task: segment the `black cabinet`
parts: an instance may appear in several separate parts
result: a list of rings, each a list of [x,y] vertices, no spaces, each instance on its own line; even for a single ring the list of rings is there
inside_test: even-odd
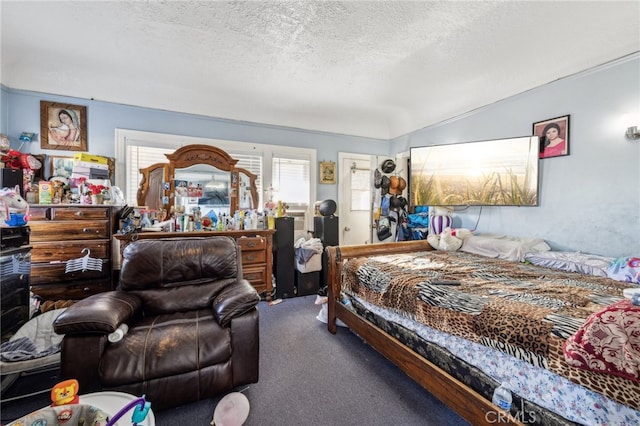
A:
[[[316,216],[314,219],[314,233],[315,237],[320,239],[323,244],[323,247],[339,245],[339,218],[336,216]],[[320,276],[320,286],[323,287],[327,285],[326,278],[328,273],[327,260],[325,253],[323,249],[322,258],[322,268]]]
[[[30,254],[31,246],[24,246],[15,248],[6,248],[0,251],[0,286],[1,316],[0,325],[2,342],[8,340],[22,325],[28,321],[29,317]]]
[[[294,217],[280,217],[275,219],[275,224],[276,232],[273,238],[273,265],[276,287],[276,298],[290,298],[295,296],[295,269],[294,230]]]

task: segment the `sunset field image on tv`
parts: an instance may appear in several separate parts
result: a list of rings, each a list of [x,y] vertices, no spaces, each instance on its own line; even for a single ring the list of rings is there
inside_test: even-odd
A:
[[[537,135],[504,139],[415,147],[410,149],[410,186],[411,206],[536,206],[538,202],[538,186],[539,140]]]

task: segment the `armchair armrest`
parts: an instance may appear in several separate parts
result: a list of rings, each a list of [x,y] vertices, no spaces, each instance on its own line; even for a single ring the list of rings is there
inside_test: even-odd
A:
[[[258,304],[260,297],[254,287],[246,279],[241,279],[236,283],[228,286],[213,300],[213,309],[219,323],[222,327],[226,327],[234,317],[242,315],[250,310]]]
[[[104,333],[106,334],[114,332],[119,325],[133,317],[141,309],[142,303],[137,296],[120,291],[112,291],[96,294],[79,301],[65,310],[54,322],[54,330],[59,334]]]

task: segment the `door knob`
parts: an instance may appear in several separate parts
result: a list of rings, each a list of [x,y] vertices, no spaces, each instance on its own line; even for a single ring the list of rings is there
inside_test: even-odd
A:
[[[350,228],[349,227],[345,227],[344,230],[345,231],[350,231]]]

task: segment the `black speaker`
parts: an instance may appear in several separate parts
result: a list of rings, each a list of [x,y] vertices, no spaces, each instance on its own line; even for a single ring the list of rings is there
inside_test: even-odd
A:
[[[20,196],[24,198],[23,177],[23,171],[20,169],[16,169],[2,168],[0,171],[0,188],[13,188],[17,185],[19,186],[19,190]]]
[[[323,244],[323,247],[330,246],[335,246],[339,245],[339,218],[336,216],[314,216],[314,233],[315,237],[320,239]],[[329,285],[326,281],[328,270],[326,254],[323,249],[322,258],[322,270],[320,276],[320,286],[323,287]]]
[[[280,217],[275,219],[275,227],[276,231],[273,238],[273,252],[274,250],[273,262],[274,274],[276,282],[276,298],[290,298],[295,296],[295,269],[294,230],[294,217]]]
[[[321,240],[324,246],[334,246],[339,245],[338,237],[339,218],[336,216],[314,216],[314,235]]]
[[[297,296],[304,296],[308,295],[317,294],[319,287],[319,283],[320,275],[321,271],[317,271],[305,273],[302,273],[296,269],[295,273],[297,292]]]

